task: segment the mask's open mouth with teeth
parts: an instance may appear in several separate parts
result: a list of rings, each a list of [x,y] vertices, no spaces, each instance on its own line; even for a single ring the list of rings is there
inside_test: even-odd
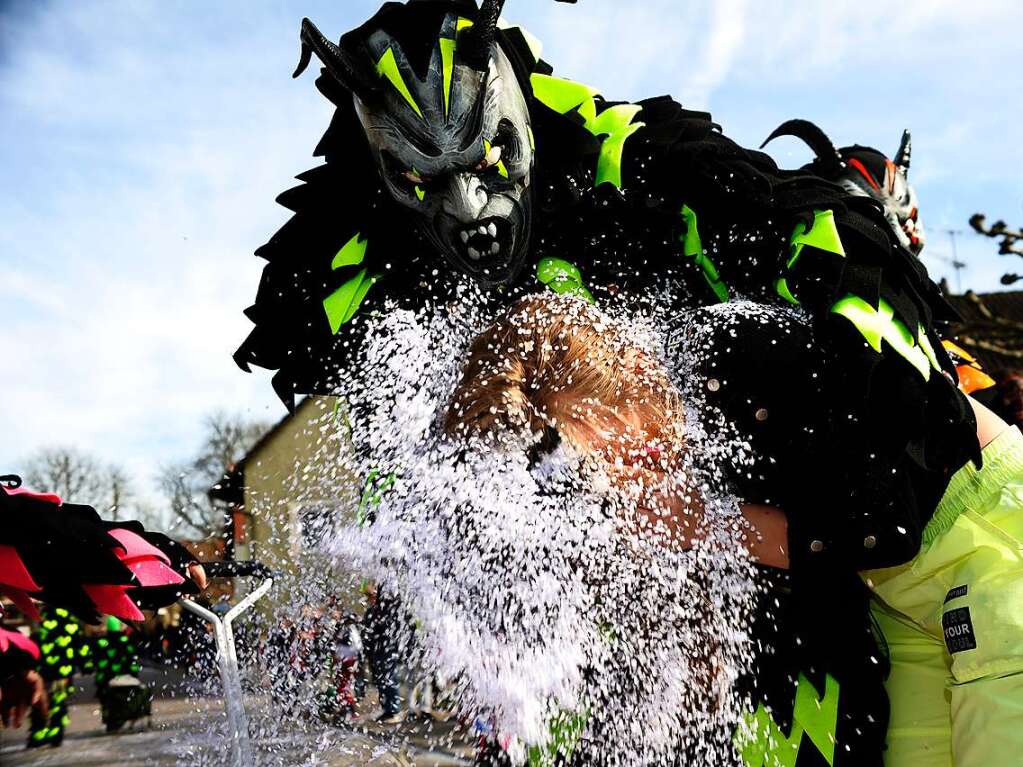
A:
[[[509,264],[512,257],[512,232],[510,224],[505,219],[495,218],[480,220],[458,232],[458,237],[464,259],[473,271],[478,272],[485,270],[492,271],[500,271]]]

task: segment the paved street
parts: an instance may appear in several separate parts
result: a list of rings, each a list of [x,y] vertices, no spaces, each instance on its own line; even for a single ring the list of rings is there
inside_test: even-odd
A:
[[[0,731],[0,763],[6,767],[116,767],[133,765],[218,767],[229,764],[222,701],[216,698],[183,698],[181,681],[166,672],[143,671],[146,683],[162,686],[162,694],[154,702],[151,723],[139,722],[134,729],[108,736],[101,722],[99,708],[88,687],[82,686],[71,708],[71,722],[64,744],[58,749],[23,750],[27,731]],[[347,729],[331,728],[317,721],[284,721],[270,700],[256,696],[246,701],[259,767],[302,765],[321,767],[369,766],[440,767],[471,764],[471,749],[453,725],[430,722],[409,722],[397,727],[383,727],[371,722],[376,695],[369,695],[359,712],[368,722]]]

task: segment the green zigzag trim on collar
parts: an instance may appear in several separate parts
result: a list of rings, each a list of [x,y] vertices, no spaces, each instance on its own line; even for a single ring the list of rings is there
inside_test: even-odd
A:
[[[539,73],[533,73],[530,77],[534,95],[540,102],[560,114],[568,114],[574,111],[584,120],[584,127],[595,136],[603,137],[597,166],[595,186],[611,182],[617,189],[622,189],[622,159],[626,141],[646,123],[633,121],[643,108],[633,104],[623,104],[608,108],[598,115],[595,98],[600,93],[596,89],[580,83]]]
[[[920,373],[924,380],[928,382],[932,367],[940,371],[940,366],[922,327],[918,327],[916,338],[902,320],[895,318],[893,308],[883,299],[879,299],[879,305],[876,309],[863,299],[853,294],[849,294],[833,305],[830,311],[846,318],[852,323],[874,351],[881,353],[881,340],[885,341],[891,349],[901,356]]]
[[[367,269],[363,268],[353,277],[349,279],[340,287],[323,300],[323,306],[332,334],[336,335],[342,326],[354,316],[369,290],[382,275],[367,276]],[[368,247],[368,240],[362,239],[360,233],[356,233],[338,252],[332,259],[331,268],[333,270],[362,264]]]
[[[834,218],[834,212],[830,210],[814,210],[812,222],[808,230],[805,222],[801,221],[797,222],[789,241],[789,257],[784,268],[789,271],[795,266],[805,247],[810,246],[822,251],[845,257],[846,255]],[[788,284],[787,277],[783,275],[775,281],[775,289],[779,296],[796,306],[800,303]]]
[[[829,766],[834,764],[838,715],[839,683],[829,674],[825,680],[825,692],[822,698],[812,684],[804,675],[800,673],[796,689],[791,732],[786,736],[761,702],[755,713],[746,713],[744,725],[736,735],[735,741],[746,767],[794,767],[802,746],[804,733]]]
[[[803,221],[797,223],[790,239],[790,257],[786,265],[788,269],[792,268],[798,260],[804,247],[811,246],[823,251],[842,256],[846,255],[834,218],[834,212],[830,210],[813,210],[814,219],[808,231]]]
[[[537,265],[536,272],[537,280],[555,293],[561,295],[573,295],[581,297],[591,304],[595,303],[594,297],[584,285],[581,272],[575,264],[559,258],[548,257],[540,260]]]
[[[368,240],[362,239],[360,233],[356,233],[337,253],[332,260],[331,266],[332,271],[345,266],[358,265],[363,262],[368,245]]]
[[[709,256],[705,253],[699,233],[696,213],[687,205],[683,205],[681,213],[685,223],[686,231],[679,237],[683,244],[683,254],[693,259],[695,264],[700,268],[707,283],[720,301],[726,303],[729,299],[729,292],[727,287],[721,279],[715,264]]]

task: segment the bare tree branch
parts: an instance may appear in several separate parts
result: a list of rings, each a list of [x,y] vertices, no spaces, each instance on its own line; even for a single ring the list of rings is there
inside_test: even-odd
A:
[[[224,526],[224,511],[209,499],[207,492],[236,463],[269,428],[267,424],[247,420],[237,415],[216,411],[206,419],[198,450],[191,459],[165,466],[158,472],[157,483],[169,507],[171,527],[184,526],[188,534],[203,538],[222,533]],[[25,462],[25,480],[28,485],[38,490],[53,492],[70,502],[93,505],[105,519],[115,521],[135,518],[162,528],[165,522],[155,510],[141,501],[127,472],[117,464],[105,464],[89,454],[72,448],[54,447],[39,451]]]
[[[266,423],[248,421],[239,416],[217,411],[205,420],[205,432],[196,455],[190,460],[165,466],[160,472],[158,482],[170,506],[175,523],[186,527],[200,537],[207,537],[223,531],[224,511],[211,501],[207,494],[210,487],[221,479],[226,471],[241,459],[249,449],[270,428]]]
[[[66,501],[91,505],[99,511],[103,517],[114,521],[135,516],[134,502],[136,495],[133,484],[125,470],[116,464],[104,465],[93,456],[73,448],[63,447],[54,447],[41,450],[26,460],[25,479],[28,485],[40,490],[54,492]]]

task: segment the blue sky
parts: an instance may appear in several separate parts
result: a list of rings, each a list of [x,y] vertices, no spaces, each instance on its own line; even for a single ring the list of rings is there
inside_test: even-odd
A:
[[[254,295],[262,263],[250,254],[286,219],[272,199],[312,163],[311,152],[330,115],[329,106],[314,89],[311,73],[294,82],[299,20],[306,14],[333,38],[372,14],[376,0],[305,2],[43,2],[0,2],[0,312],[5,362],[0,375],[0,469],[17,469],[22,458],[42,445],[71,444],[127,466],[147,492],[156,466],[191,453],[204,415],[217,407],[275,421],[283,412],[263,375],[244,375],[229,358],[249,327],[241,312]],[[612,98],[631,99],[669,92],[689,107],[710,109],[729,135],[745,145],[757,145],[778,123],[793,116],[814,119],[840,144],[859,142],[894,152],[903,126],[914,132],[913,180],[919,191],[934,274],[947,273],[948,229],[962,230],[958,253],[969,263],[963,285],[980,290],[998,289],[998,276],[1023,264],[996,257],[994,243],[970,233],[965,220],[977,210],[1023,225],[1023,90],[1018,55],[1023,13],[1015,2],[907,0],[893,16],[888,2],[718,2],[583,0],[573,7],[548,0],[508,0],[505,15],[543,39],[546,57],[561,74],[596,85]],[[801,143],[783,138],[771,150],[782,165],[797,166],[810,157]]]

